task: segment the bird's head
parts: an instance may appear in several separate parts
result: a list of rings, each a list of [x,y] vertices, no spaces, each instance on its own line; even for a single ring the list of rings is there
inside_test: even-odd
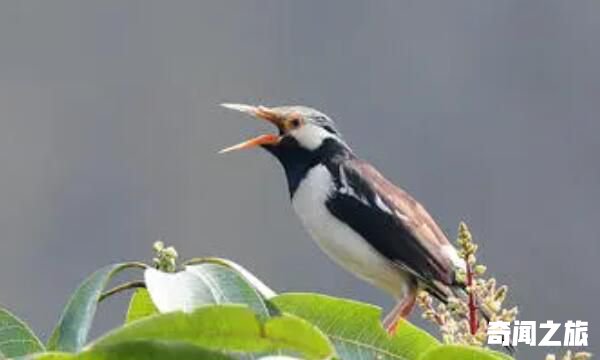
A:
[[[324,114],[312,108],[301,106],[283,106],[270,108],[262,106],[253,106],[241,104],[222,104],[224,107],[246,113],[256,118],[267,121],[276,126],[278,130],[278,134],[264,134],[222,150],[221,153],[260,146],[279,157],[289,152],[305,151],[310,152],[317,151],[326,140],[330,139],[340,144],[344,144],[331,119]]]

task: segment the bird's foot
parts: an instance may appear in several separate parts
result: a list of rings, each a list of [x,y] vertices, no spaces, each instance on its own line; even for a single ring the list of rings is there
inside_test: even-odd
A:
[[[387,332],[389,336],[393,336],[396,333],[399,321],[396,321],[392,323],[387,325],[386,328],[386,332]]]
[[[386,330],[389,335],[394,335],[397,330],[399,322],[403,319],[407,318],[414,307],[416,299],[416,295],[414,291],[407,296],[396,304],[389,314],[385,316],[383,322],[383,326]]]

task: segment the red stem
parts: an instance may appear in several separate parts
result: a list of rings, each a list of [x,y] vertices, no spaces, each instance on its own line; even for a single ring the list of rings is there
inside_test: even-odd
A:
[[[468,299],[469,321],[471,335],[475,335],[478,329],[477,308],[476,300],[475,295],[473,291],[473,280],[474,276],[471,265],[467,261],[466,267],[467,277]]]

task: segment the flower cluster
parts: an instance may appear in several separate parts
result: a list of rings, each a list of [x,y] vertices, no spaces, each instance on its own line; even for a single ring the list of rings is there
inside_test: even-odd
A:
[[[439,328],[444,342],[450,344],[458,344],[485,347],[487,342],[488,321],[493,322],[501,321],[510,323],[514,322],[518,313],[517,306],[506,310],[503,306],[509,288],[505,285],[499,286],[494,278],[483,278],[487,267],[477,263],[476,254],[478,247],[472,240],[472,236],[466,224],[461,222],[459,226],[457,240],[459,256],[465,261],[465,269],[458,270],[456,277],[458,282],[465,284],[465,296],[450,297],[447,304],[439,303],[435,304],[433,298],[425,291],[420,292],[417,298],[417,304],[422,309],[424,318],[436,324]],[[592,353],[582,352],[573,353],[568,350],[560,360],[587,360],[592,358]],[[545,360],[557,360],[556,355],[548,354]],[[488,319],[478,319],[479,312],[485,314]]]
[[[153,246],[153,250],[155,251],[155,256],[153,259],[153,263],[156,268],[165,272],[175,272],[177,268],[176,261],[178,257],[178,253],[173,246],[165,247],[164,241],[156,241]]]
[[[494,278],[483,278],[487,267],[477,263],[476,254],[478,247],[472,240],[472,236],[466,224],[461,222],[459,227],[457,240],[459,256],[465,261],[466,267],[457,271],[457,281],[465,284],[465,296],[450,297],[447,304],[440,303],[435,305],[434,300],[429,294],[423,291],[418,295],[417,303],[422,310],[424,318],[437,324],[439,328],[445,343],[484,346],[487,339],[487,319],[479,319],[479,313],[483,313],[492,321],[500,321],[513,322],[518,312],[517,307],[506,309],[502,307],[508,291],[507,285],[499,286]]]

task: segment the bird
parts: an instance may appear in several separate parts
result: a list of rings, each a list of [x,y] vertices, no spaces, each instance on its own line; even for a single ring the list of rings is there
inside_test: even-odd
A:
[[[293,208],[311,237],[332,260],[344,269],[394,297],[396,303],[382,323],[389,333],[394,333],[399,320],[408,317],[414,307],[418,292],[424,290],[444,303],[465,286],[456,276],[459,269],[465,269],[465,262],[426,209],[409,194],[385,178],[374,166],[358,157],[341,135],[332,119],[320,111],[304,106],[284,106],[272,107],[225,103],[223,107],[241,112],[269,122],[277,128],[277,132],[264,134],[224,149],[220,153],[259,147],[273,155],[283,167]]]

